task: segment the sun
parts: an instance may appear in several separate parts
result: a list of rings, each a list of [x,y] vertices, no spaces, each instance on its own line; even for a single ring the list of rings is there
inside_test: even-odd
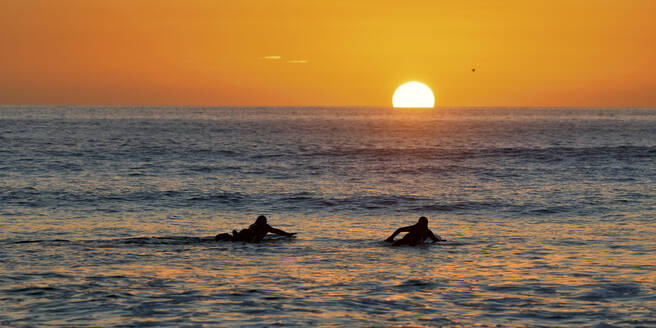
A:
[[[397,88],[393,96],[393,108],[433,108],[435,104],[435,98],[430,88],[426,85],[420,82],[412,81],[403,84]]]

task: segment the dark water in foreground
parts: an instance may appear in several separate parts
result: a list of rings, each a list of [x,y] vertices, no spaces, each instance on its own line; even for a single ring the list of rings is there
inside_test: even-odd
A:
[[[0,107],[0,326],[208,326],[546,326],[619,327],[656,326],[656,109],[480,109],[470,108],[427,110],[274,108],[261,109]],[[259,213],[268,215],[271,225],[300,234],[294,240],[273,238],[261,244],[215,243],[210,236],[249,225]],[[380,242],[397,227],[415,222],[420,215],[429,216],[431,229],[449,241],[436,245],[394,248]]]

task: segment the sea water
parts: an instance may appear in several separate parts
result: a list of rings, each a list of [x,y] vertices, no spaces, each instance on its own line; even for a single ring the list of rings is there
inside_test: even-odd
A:
[[[593,327],[656,326],[656,109],[440,108],[429,110],[396,110],[384,108],[157,108],[0,106],[0,326],[59,326],[63,327],[152,326],[214,327],[219,326],[498,326]],[[213,242],[213,235],[249,226],[262,213],[274,227],[299,234],[294,238],[271,237],[259,244]],[[429,217],[429,227],[447,241],[415,247],[392,247],[382,241],[398,227],[414,224],[420,215]]]

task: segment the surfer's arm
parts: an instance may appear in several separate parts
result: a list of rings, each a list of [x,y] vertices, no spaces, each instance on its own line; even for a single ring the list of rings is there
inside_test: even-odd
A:
[[[279,235],[288,236],[292,236],[296,234],[297,233],[289,233],[282,230],[276,228],[270,227],[268,231],[269,232],[274,233]]]
[[[442,239],[438,237],[429,229],[428,229],[427,233],[429,238],[432,239],[433,243],[440,241],[442,241]]]
[[[408,227],[403,227],[396,230],[392,235],[388,237],[385,241],[390,242],[392,242],[397,235],[402,232],[408,232],[411,230],[412,226],[406,226]]]

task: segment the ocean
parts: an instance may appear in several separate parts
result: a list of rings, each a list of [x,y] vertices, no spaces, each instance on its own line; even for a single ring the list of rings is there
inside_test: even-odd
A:
[[[157,327],[286,326],[431,327],[639,327],[656,326],[656,109],[492,108],[438,108],[430,110],[394,110],[390,108],[260,108],[0,106],[0,327]],[[299,234],[295,238],[268,237],[261,244],[214,242],[213,235],[247,227],[258,215],[267,215],[271,226]],[[429,227],[447,241],[413,247],[393,247],[382,241],[398,227],[414,224],[421,215],[429,218]]]

